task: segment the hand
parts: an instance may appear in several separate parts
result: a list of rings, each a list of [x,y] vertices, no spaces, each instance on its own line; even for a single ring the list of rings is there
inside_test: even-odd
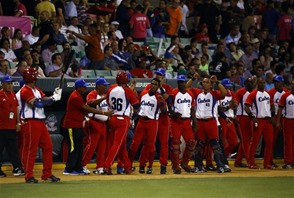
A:
[[[182,114],[178,112],[173,112],[172,115],[172,117],[176,119],[180,119]]]
[[[229,126],[233,123],[232,122],[229,118],[226,118],[227,125]]]
[[[160,103],[165,101],[164,100],[164,99],[162,95],[158,95],[158,99]]]
[[[200,77],[199,73],[195,72],[193,76],[193,78],[197,79],[201,78]]]
[[[276,122],[275,126],[276,128],[276,129],[280,130],[281,126],[281,123],[280,122]]]
[[[66,32],[67,33],[73,34],[72,33],[73,31],[67,29]]]
[[[198,131],[198,126],[197,121],[193,121],[193,129],[195,133]]]
[[[108,116],[109,116],[109,117],[113,115],[113,111],[106,111],[102,113],[104,114],[102,115]]]
[[[211,83],[216,83],[218,81],[216,76],[214,75],[212,75],[210,79]]]
[[[16,127],[16,132],[20,132],[21,128],[21,126],[17,124]]]
[[[63,89],[56,87],[58,88],[55,88],[52,98],[55,102],[61,100],[62,90]]]
[[[229,104],[229,108],[231,109],[235,109],[237,106],[237,104],[235,100],[231,100]]]

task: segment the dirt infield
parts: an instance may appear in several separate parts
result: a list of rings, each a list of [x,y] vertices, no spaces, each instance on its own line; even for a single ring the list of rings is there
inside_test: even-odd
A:
[[[132,180],[151,179],[155,179],[178,178],[203,178],[236,177],[275,177],[294,176],[294,169],[285,170],[280,167],[274,170],[269,170],[263,169],[257,170],[253,170],[246,168],[236,168],[232,166],[232,172],[220,174],[216,172],[198,173],[188,173],[184,172],[180,175],[176,175],[172,173],[171,166],[167,166],[167,174],[163,175],[159,174],[160,170],[158,165],[153,168],[153,175],[142,174],[138,173],[138,169],[131,175],[117,175],[115,170],[113,171],[114,175],[94,175],[96,174],[74,176],[66,175],[62,174],[64,164],[58,167],[54,166],[53,174],[58,177],[60,177],[62,181],[78,181],[101,180]],[[24,182],[24,176],[18,177],[14,177],[11,173],[10,168],[6,168],[6,171],[7,177],[3,178],[0,178],[0,184],[9,183],[20,183]],[[41,172],[41,168],[37,167],[37,170],[35,170],[35,178],[40,179]],[[88,168],[92,171],[94,169],[94,165],[90,165]]]

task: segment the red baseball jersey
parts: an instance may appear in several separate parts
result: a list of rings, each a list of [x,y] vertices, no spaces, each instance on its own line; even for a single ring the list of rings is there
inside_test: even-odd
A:
[[[255,114],[256,117],[259,118],[271,117],[271,105],[273,104],[273,100],[270,96],[266,91],[263,91],[253,90],[248,96],[246,100],[245,104],[248,104],[254,106],[256,111]]]
[[[76,90],[72,92],[68,100],[67,104],[66,111],[64,119],[63,124],[62,126],[65,128],[82,128],[83,126],[84,117],[86,114],[86,112],[82,107],[86,104],[81,94],[79,94]]]
[[[293,119],[294,117],[294,94],[291,93],[291,91],[287,91],[289,92],[284,93],[281,97],[279,101],[279,104],[277,104],[281,107],[284,107],[285,111],[285,118],[288,118]]]
[[[15,130],[17,121],[16,118],[17,114],[18,102],[15,94],[12,90],[12,92],[7,92],[2,89],[1,91],[0,89],[0,109],[1,113],[0,114],[0,130],[3,129]]]

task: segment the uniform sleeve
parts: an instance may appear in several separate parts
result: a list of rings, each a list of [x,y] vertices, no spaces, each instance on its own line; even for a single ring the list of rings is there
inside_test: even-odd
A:
[[[151,84],[148,84],[144,89],[142,92],[147,90],[148,92],[149,88],[150,90]]]
[[[155,95],[156,97],[156,101],[157,99],[158,106],[161,106],[161,103],[158,98],[160,95],[159,93],[155,93],[157,94]],[[163,101],[164,105],[166,105],[166,101],[165,100]]]
[[[165,83],[163,87],[168,95],[173,95],[172,91],[172,87],[170,85],[166,84]]]
[[[190,88],[191,93],[192,93],[194,98],[198,98],[197,97],[201,92],[202,91],[196,88]]]
[[[97,97],[97,93],[96,95],[94,91],[92,91],[87,95],[86,100],[88,102],[90,102],[96,99]]]
[[[189,94],[192,98],[191,106],[194,107],[196,106],[195,102],[195,98],[193,93],[190,91],[188,91]]]
[[[130,103],[132,106],[139,103],[139,102],[134,93],[130,88],[126,87],[124,87],[124,88],[126,95],[127,99],[131,102]]]
[[[278,104],[279,107],[285,107],[286,103],[286,99],[288,95],[287,93],[284,93],[281,97]]]
[[[255,99],[257,92],[257,90],[255,90],[251,92],[248,96],[245,102],[245,104],[247,104],[251,106],[253,103]]]
[[[216,100],[220,100],[224,98],[221,98],[221,92],[218,90],[214,90],[209,92],[213,95],[212,96],[216,98]]]
[[[242,99],[244,94],[243,95],[244,91],[242,91],[246,89],[240,89],[242,90],[238,90],[235,95],[235,101],[238,103],[240,103],[241,99]]]

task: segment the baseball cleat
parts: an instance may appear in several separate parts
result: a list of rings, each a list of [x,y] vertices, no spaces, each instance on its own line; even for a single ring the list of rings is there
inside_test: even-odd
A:
[[[20,168],[15,168],[12,173],[13,173],[14,176],[20,176],[25,175],[25,173],[22,167],[18,167]]]
[[[99,169],[95,169],[93,172],[94,174],[98,174],[99,175],[104,174],[103,168],[97,168]],[[119,173],[118,172],[118,174],[119,174]]]
[[[125,171],[123,167],[117,167],[117,174],[124,174],[124,170]]]
[[[212,165],[208,165],[207,167],[206,165],[206,170],[209,171],[216,171],[218,169],[216,167]]]
[[[177,167],[178,168],[173,168],[173,173],[176,174],[181,174],[181,168]]]
[[[38,180],[33,177],[26,179],[26,183],[38,183]]]
[[[166,174],[166,166],[162,165],[160,167],[160,174]]]
[[[113,175],[111,169],[109,168],[104,168],[104,174],[109,175]]]
[[[46,183],[46,181],[55,182],[59,182],[61,179],[53,175],[45,179],[43,179]]]
[[[251,169],[260,169],[260,167],[256,165],[249,165],[248,168]]]
[[[146,173],[147,174],[152,174],[153,170],[152,172],[152,167],[148,167]]]
[[[196,167],[192,168],[192,171],[190,172],[195,173],[204,173],[208,171],[202,166],[203,167]]]
[[[281,167],[284,169],[292,169],[293,167],[292,168],[291,164],[285,164]]]
[[[88,169],[87,168],[85,165],[83,168],[83,172],[88,175],[89,174],[92,172]]]
[[[181,168],[185,170],[187,173],[191,173],[192,169],[189,165],[187,165],[181,164]]]
[[[140,166],[139,169],[139,173],[144,174],[145,174],[145,167],[144,166]]]
[[[248,166],[248,165],[241,162],[242,163],[236,164],[233,165],[236,167],[243,168],[247,168]]]
[[[128,176],[129,175],[133,173],[134,171],[132,169],[128,169],[128,171],[126,168],[125,172]]]
[[[271,165],[267,165],[263,167],[265,168],[264,169],[272,170],[276,168],[275,167]]]
[[[279,166],[277,164],[273,163],[270,165],[275,168],[278,168]]]

